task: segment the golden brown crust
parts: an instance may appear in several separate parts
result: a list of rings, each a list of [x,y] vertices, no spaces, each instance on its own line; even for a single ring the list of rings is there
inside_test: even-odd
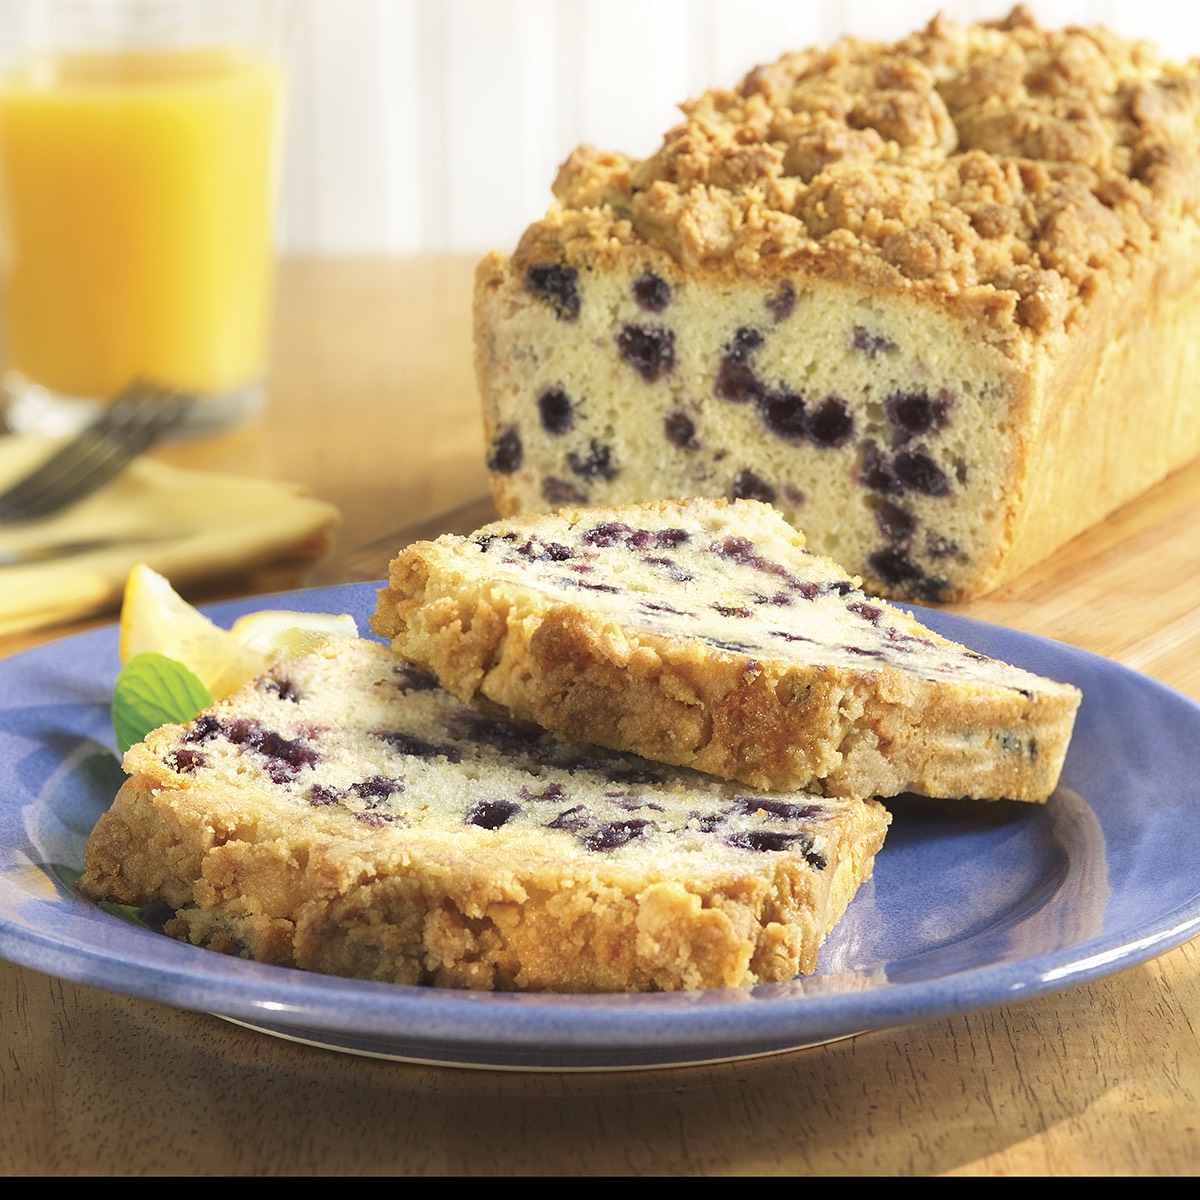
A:
[[[625,613],[615,615],[549,593],[533,578],[499,577],[495,563],[476,565],[466,556],[480,539],[516,530],[553,541],[566,540],[568,530],[601,522],[673,521],[689,529],[726,509],[762,513],[764,505],[693,501],[561,513],[494,524],[468,539],[450,538],[409,546],[393,562],[371,626],[401,654],[432,669],[446,688],[466,701],[481,695],[549,729],[762,788],[807,788],[833,795],[893,795],[912,790],[933,796],[1046,800],[1057,784],[1080,696],[1074,688],[1030,677],[985,683],[977,675],[954,683],[883,663],[858,670],[829,662],[728,651],[686,632],[658,633]],[[935,637],[908,616],[896,611],[896,628],[920,637]],[[785,523],[769,516],[758,528],[777,534]],[[949,659],[962,654],[962,648],[936,638]],[[790,530],[784,540],[799,550],[804,538]],[[702,580],[691,594],[705,597]]]

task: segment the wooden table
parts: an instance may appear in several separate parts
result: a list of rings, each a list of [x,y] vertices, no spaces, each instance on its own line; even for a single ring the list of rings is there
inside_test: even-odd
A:
[[[451,1070],[349,1057],[257,1035],[211,1017],[79,986],[0,962],[0,1170],[6,1174],[303,1173],[851,1174],[1186,1173],[1200,1170],[1200,939],[1091,985],[1010,1006],[861,1036],[818,1048],[733,1065],[600,1075],[513,1074]],[[342,508],[341,553],[322,568],[322,580],[379,577],[391,553],[387,532],[480,500],[486,489],[468,340],[471,263],[460,260],[288,262],[283,269],[270,408],[259,428],[159,452],[174,461],[305,483]],[[961,610],[1107,654],[1200,699],[1200,469],[1197,463],[1002,592]],[[0,654],[45,640],[41,635],[0,641]],[[226,580],[225,592],[279,581]]]

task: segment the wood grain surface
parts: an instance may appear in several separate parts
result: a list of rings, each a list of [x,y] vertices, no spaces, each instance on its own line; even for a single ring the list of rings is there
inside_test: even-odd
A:
[[[1186,1175],[1200,1170],[1200,942],[1193,941],[1148,962],[1068,991],[953,1018],[877,1032],[772,1058],[719,1066],[591,1075],[453,1070],[351,1057],[261,1035],[214,1018],[69,983],[0,962],[0,1171],[10,1175],[312,1174],[917,1175]],[[381,578],[400,538],[474,526],[490,515],[470,359],[469,306],[471,263],[463,259],[361,260],[284,263],[269,411],[260,425],[207,442],[167,447],[159,456],[182,463],[304,483],[344,511],[340,544],[308,582]],[[1200,700],[1200,464],[1182,471],[1003,590],[957,611],[1065,641],[1123,662]],[[198,589],[200,600],[295,583],[267,571]],[[0,655],[46,639],[41,635],[0,642]]]

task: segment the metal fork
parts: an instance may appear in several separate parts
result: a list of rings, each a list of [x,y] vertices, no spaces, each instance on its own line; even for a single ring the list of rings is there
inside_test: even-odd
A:
[[[0,524],[15,524],[43,519],[78,501],[98,489],[182,420],[196,398],[192,395],[142,381],[131,386],[103,410],[97,420],[77,434],[46,461],[0,495]]]

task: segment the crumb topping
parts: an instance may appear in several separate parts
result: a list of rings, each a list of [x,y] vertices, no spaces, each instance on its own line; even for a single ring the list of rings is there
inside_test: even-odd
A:
[[[1136,262],[1183,228],[1191,241],[1200,238],[1200,63],[1168,65],[1148,43],[1124,41],[1100,27],[1047,31],[1021,6],[1003,20],[966,27],[939,16],[924,29],[892,45],[845,37],[830,47],[793,53],[751,71],[734,90],[712,90],[683,106],[684,119],[667,133],[659,150],[643,162],[581,146],[562,166],[553,189],[558,203],[524,235],[516,264],[605,259],[630,249],[669,256],[681,269],[773,273],[802,269],[831,279],[850,273],[868,285],[933,298],[1037,339],[1065,329],[1099,287],[1128,278]]]

